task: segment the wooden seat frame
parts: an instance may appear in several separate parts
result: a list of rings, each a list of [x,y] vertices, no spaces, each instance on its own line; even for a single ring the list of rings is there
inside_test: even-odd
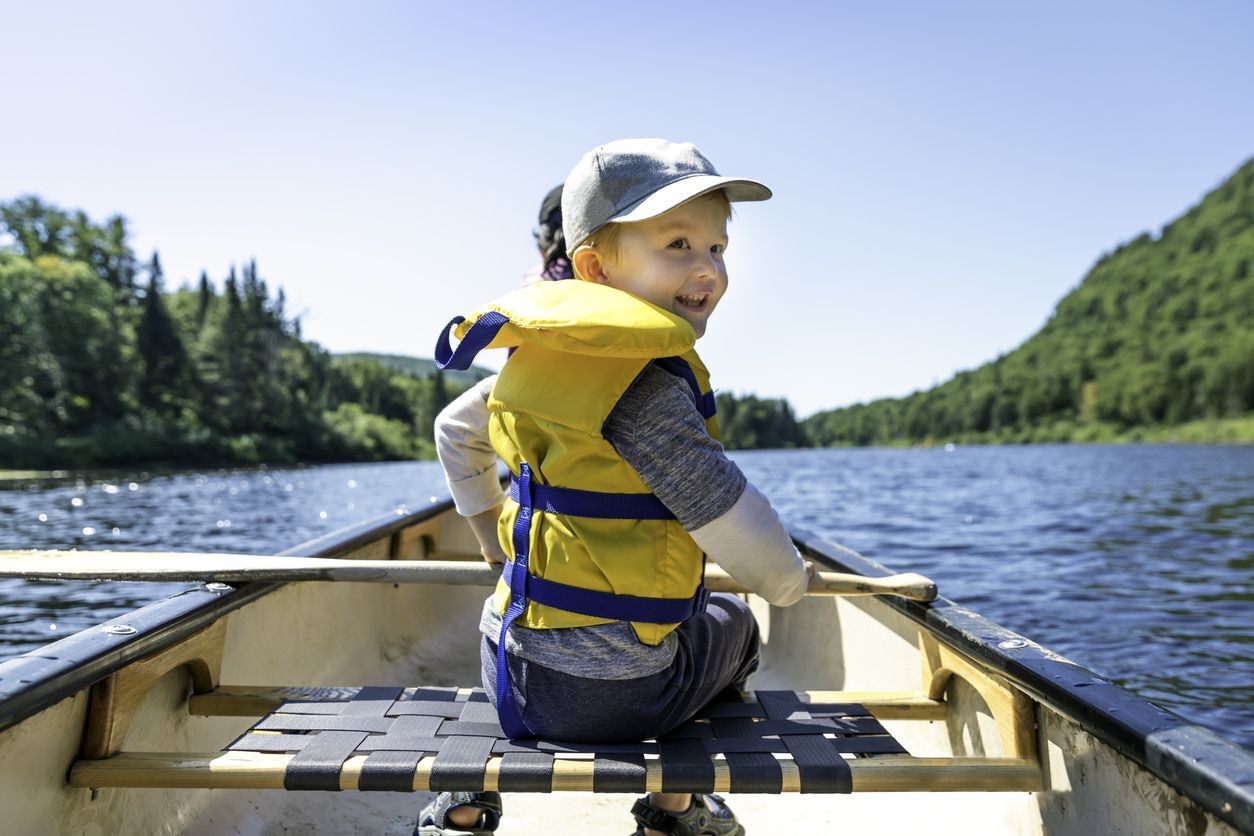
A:
[[[120,787],[284,789],[288,766],[296,755],[237,751],[198,753],[121,752],[129,724],[151,686],[174,669],[187,668],[191,678],[188,714],[205,717],[262,717],[289,701],[327,698],[329,689],[223,685],[219,683],[225,633],[225,618],[179,644],[130,665],[93,686],[81,754],[69,772],[70,785],[89,788]],[[915,692],[798,691],[803,703],[857,703],[878,720],[945,720],[950,712],[946,697],[957,681],[966,683],[982,698],[997,725],[1003,757],[922,758],[899,754],[858,757],[847,761],[852,791],[1040,791],[1041,771],[1037,755],[1033,702],[1027,696],[946,644],[921,635],[922,690]],[[592,759],[555,759],[550,791],[595,792]],[[344,762],[338,778],[340,790],[358,790],[366,755],[354,755]],[[776,755],[783,777],[781,792],[799,792],[805,788],[796,762]],[[657,757],[645,759],[644,790],[663,790],[663,766]],[[417,792],[432,789],[432,757],[419,760],[410,789]],[[731,776],[725,761],[715,759],[712,791],[732,792]],[[497,790],[501,758],[490,758],[482,777],[482,789]],[[330,694],[341,699],[356,689],[340,689]],[[471,691],[463,688],[457,697],[464,700]]]

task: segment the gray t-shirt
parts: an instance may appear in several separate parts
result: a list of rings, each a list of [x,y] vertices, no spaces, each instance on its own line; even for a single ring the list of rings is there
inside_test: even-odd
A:
[[[648,487],[671,511],[686,531],[697,529],[727,513],[744,492],[747,480],[736,464],[727,458],[721,445],[709,436],[688,383],[656,366],[650,366],[623,396],[604,426],[603,434]],[[673,632],[655,647],[639,642],[629,623],[615,622],[596,626],[538,630],[514,625],[507,636],[507,650],[535,663],[572,675],[598,679],[631,679],[651,675],[670,666],[677,644]],[[502,622],[490,598],[485,603],[480,625],[481,632],[496,642]]]

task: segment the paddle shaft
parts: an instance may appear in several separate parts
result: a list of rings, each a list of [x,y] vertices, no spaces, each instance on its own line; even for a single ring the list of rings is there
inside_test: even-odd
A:
[[[500,568],[468,555],[435,554],[443,559],[408,561],[346,560],[340,559],[193,553],[145,553],[62,551],[0,551],[0,576],[38,580],[90,580],[187,582],[274,582],[319,581],[397,583],[425,583],[455,585],[491,586],[500,575]],[[832,572],[816,572],[807,591],[811,595],[864,595],[889,594],[924,601],[936,598],[936,584],[914,572],[877,578]],[[711,591],[741,593],[749,592],[718,567],[711,566],[706,569],[705,584]]]

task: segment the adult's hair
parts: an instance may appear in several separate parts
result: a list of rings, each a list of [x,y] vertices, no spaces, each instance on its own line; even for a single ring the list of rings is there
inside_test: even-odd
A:
[[[566,258],[565,241],[562,224],[561,198],[563,189],[562,185],[558,185],[545,196],[540,208],[537,227],[534,234],[537,245],[543,257],[544,270],[547,274],[557,261]]]

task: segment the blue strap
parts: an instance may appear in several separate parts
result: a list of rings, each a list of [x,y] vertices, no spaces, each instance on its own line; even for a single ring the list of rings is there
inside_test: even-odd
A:
[[[555,487],[532,482],[530,486],[532,507],[548,512],[586,518],[615,519],[672,520],[676,516],[653,494],[636,494],[606,493]],[[511,477],[510,498],[521,504],[520,477]]]
[[[559,609],[584,615],[621,621],[660,624],[679,623],[704,610],[709,594],[705,585],[699,586],[696,594],[690,598],[673,599],[623,595],[571,586],[531,575],[525,579],[527,600]],[[503,578],[508,585],[514,583],[519,573],[516,560],[505,564]]]
[[[526,610],[529,576],[527,571],[532,511],[531,494],[531,471],[528,464],[522,463],[518,480],[519,509],[512,532],[514,559],[511,563],[520,567],[522,571],[511,573],[507,580],[510,591],[509,603],[503,616],[497,644],[496,665],[496,705],[501,725],[506,736],[510,738],[536,737],[526,724],[514,699],[506,656],[506,639],[509,626]]]
[[[455,350],[451,348],[450,337],[453,328],[466,319],[457,315],[444,328],[438,338],[435,350],[435,362],[439,369],[451,368],[458,370],[465,370],[469,368],[476,355],[493,340],[503,325],[510,321],[507,316],[495,311],[490,311],[478,319],[470,328]]]
[[[699,412],[707,420],[716,414],[716,402],[713,392],[702,393],[695,375],[688,363],[681,358],[677,357],[658,358],[654,360],[653,364],[673,375],[684,379],[688,384],[691,390]]]

